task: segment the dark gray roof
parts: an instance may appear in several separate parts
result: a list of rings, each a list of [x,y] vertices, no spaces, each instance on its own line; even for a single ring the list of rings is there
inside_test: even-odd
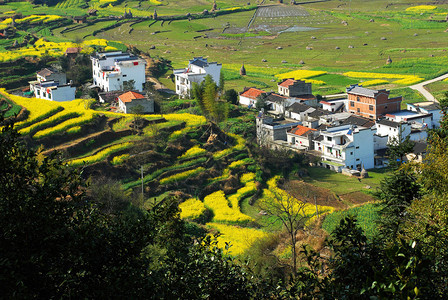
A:
[[[379,92],[378,90],[373,90],[365,88],[361,86],[355,85],[349,86],[351,87],[346,88],[346,92],[348,93],[366,96],[371,97],[375,97],[375,94]]]
[[[439,110],[441,109],[439,104],[438,103],[434,103],[429,105],[423,106],[421,106],[419,107],[428,111],[433,110]]]
[[[296,102],[296,103],[293,104],[289,106],[287,110],[291,112],[298,113],[304,112],[311,108],[311,106]]]
[[[355,125],[364,127],[368,127],[368,128],[372,127],[375,123],[373,120],[359,116],[353,115],[351,115],[351,116],[344,120],[343,121],[341,124],[342,125]]]
[[[332,114],[331,112],[320,109],[317,109],[313,111],[314,112],[308,113],[309,118],[310,117],[319,117],[323,115],[328,115]]]
[[[203,67],[209,66],[208,65],[207,59],[198,58],[194,58],[190,63],[190,64],[195,65],[202,68]]]
[[[378,121],[377,120],[377,124],[383,125],[395,128],[398,128],[400,125],[400,123],[392,121],[386,119],[382,119]]]
[[[324,135],[319,135],[318,137],[313,140],[316,141],[322,141],[324,137],[322,136]]]
[[[279,103],[285,102],[284,101],[287,99],[284,97],[274,93],[270,93],[265,99],[267,101]]]
[[[427,143],[425,142],[415,142],[413,149],[413,153],[415,154],[426,153]]]

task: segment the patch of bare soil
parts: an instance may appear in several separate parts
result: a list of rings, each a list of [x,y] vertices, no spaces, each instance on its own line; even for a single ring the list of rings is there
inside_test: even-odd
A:
[[[310,203],[314,203],[314,197],[316,197],[317,204],[323,206],[329,206],[333,207],[337,209],[344,209],[348,207],[335,193],[327,189],[315,186],[305,182],[297,180],[293,180],[281,187],[297,199],[301,199]]]
[[[339,195],[339,198],[345,203],[349,203],[354,205],[358,205],[363,204],[369,202],[375,201],[375,198],[371,195],[364,193],[360,191],[355,191],[357,192],[352,192],[347,194]]]

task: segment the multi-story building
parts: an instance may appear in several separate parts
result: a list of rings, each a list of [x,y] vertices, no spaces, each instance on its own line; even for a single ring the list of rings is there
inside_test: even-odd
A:
[[[314,140],[314,149],[321,152],[322,160],[321,164],[330,169],[341,172],[343,168],[354,169],[361,169],[363,166],[367,169],[374,168],[374,135],[375,129],[356,126],[357,125],[341,125],[343,126],[332,127],[322,131],[320,136]]]
[[[204,79],[206,75],[211,75],[214,82],[218,84],[220,80],[220,76],[222,65],[215,62],[208,62],[207,58],[199,57],[195,57],[194,59],[189,61],[187,68],[173,70],[173,74],[175,75],[176,95],[177,94],[182,97],[190,97],[190,92],[194,83],[201,83]]]
[[[373,119],[378,119],[388,113],[393,112],[399,111],[402,99],[401,95],[400,97],[389,98],[390,91],[386,91],[385,89],[379,90],[374,90],[368,89],[358,85],[352,85],[346,89],[348,97],[348,111],[361,116]]]
[[[134,56],[128,53],[124,53],[120,51],[114,52],[98,53],[91,57],[92,62],[93,84],[105,92],[119,90],[134,90],[143,91],[144,85],[146,81],[145,74],[146,61],[136,56]]]
[[[50,68],[45,68],[37,72],[37,80],[38,82],[49,81],[56,81],[60,83],[61,84],[66,84],[67,82],[66,74],[57,70],[53,68],[49,67]]]
[[[75,94],[76,88],[71,86],[70,84],[61,84],[56,81],[45,81],[41,82],[30,82],[30,90],[34,92],[35,97],[37,98],[55,101],[61,102],[66,101],[70,101],[75,99]]]

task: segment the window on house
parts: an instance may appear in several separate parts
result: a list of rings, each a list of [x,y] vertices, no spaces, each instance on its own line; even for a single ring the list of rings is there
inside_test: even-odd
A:
[[[361,97],[357,96],[357,101],[360,102],[360,98]]]
[[[353,152],[350,152],[350,155],[353,155]]]
[[[332,141],[332,137],[327,137],[327,141]]]
[[[48,95],[49,100],[50,99],[52,99],[52,94],[50,92]]]
[[[359,149],[359,146],[356,146],[355,149]]]
[[[350,101],[350,106],[352,107],[356,106],[354,104],[354,101]]]
[[[389,107],[385,106],[384,109],[387,109]]]
[[[357,108],[357,112],[359,113],[360,112],[360,108]]]
[[[36,90],[36,94],[39,95],[40,95],[40,90]]]
[[[361,160],[359,159],[359,158],[355,160],[357,161]]]
[[[369,105],[369,110],[373,111],[373,105]]]
[[[125,75],[124,73],[123,77],[127,77],[126,73]]]
[[[46,97],[46,92],[43,92],[42,96],[45,97]]]
[[[120,81],[120,78],[118,78],[117,81]]]

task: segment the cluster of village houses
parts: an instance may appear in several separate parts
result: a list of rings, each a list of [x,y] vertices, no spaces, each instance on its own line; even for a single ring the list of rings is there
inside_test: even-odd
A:
[[[278,84],[278,93],[268,92],[255,88],[246,88],[240,95],[240,104],[250,106],[254,105],[259,98],[264,97],[269,109],[260,112],[256,118],[257,138],[259,143],[278,148],[306,151],[320,158],[319,165],[339,172],[358,176],[360,170],[387,166],[389,162],[387,154],[388,145],[402,142],[406,137],[415,142],[413,153],[407,154],[407,159],[421,160],[426,150],[427,129],[440,127],[441,110],[438,104],[432,102],[410,103],[406,104],[406,109],[401,109],[402,96],[390,98],[388,90],[372,90],[357,84],[346,88],[346,96],[330,100],[326,99],[319,101],[312,95],[311,84],[300,80],[286,79]]]
[[[409,159],[421,159],[425,152],[426,147],[427,129],[438,127],[441,116],[440,108],[437,103],[425,102],[408,104],[405,110],[401,109],[402,97],[391,98],[387,90],[372,90],[359,85],[352,85],[346,89],[346,95],[340,98],[319,100],[312,94],[312,85],[301,80],[285,79],[278,84],[278,92],[267,92],[253,87],[244,89],[239,95],[239,104],[252,108],[260,98],[264,99],[268,109],[259,112],[256,118],[257,139],[259,143],[270,147],[305,151],[321,158],[318,165],[340,172],[357,175],[360,170],[388,166],[387,148],[390,143],[403,141],[406,137],[415,142],[414,152],[408,155]],[[117,51],[97,54],[91,57],[93,76],[93,87],[102,91],[99,95],[100,102],[116,103],[119,110],[125,113],[132,112],[132,107],[140,105],[145,113],[154,112],[154,101],[142,93],[146,81],[145,72],[146,61],[130,54]],[[173,70],[175,81],[175,92],[181,97],[189,97],[193,83],[201,83],[208,73],[215,82],[219,82],[222,65],[202,57],[196,57],[188,62],[187,68]],[[64,74],[50,68],[46,68],[37,73],[37,80],[29,83],[36,97],[56,101],[69,101],[75,99],[75,88],[68,83]],[[124,92],[124,87],[128,86],[132,82],[132,90]],[[245,72],[243,65],[241,72]]]

